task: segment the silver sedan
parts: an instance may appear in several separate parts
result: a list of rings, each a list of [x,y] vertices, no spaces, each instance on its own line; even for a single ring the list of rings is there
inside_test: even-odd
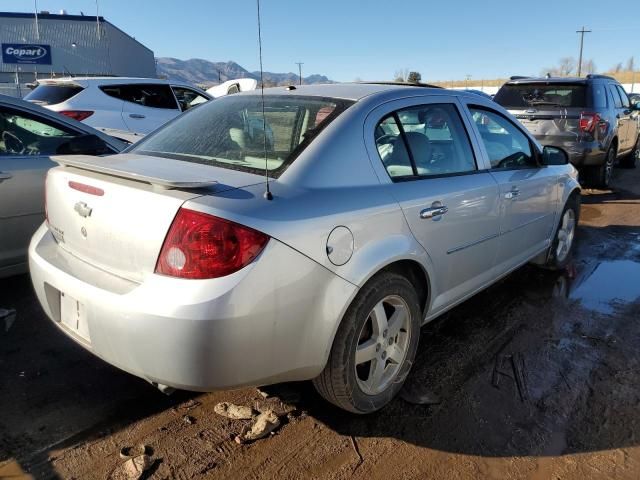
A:
[[[46,181],[48,220],[33,237],[29,251],[32,280],[39,300],[48,316],[66,335],[106,361],[159,386],[203,390],[311,379],[322,397],[347,410],[364,414],[384,407],[401,388],[416,354],[420,327],[529,261],[550,268],[562,268],[570,257],[579,214],[580,189],[565,152],[548,146],[543,149],[512,116],[494,102],[472,94],[441,89],[378,84],[340,84],[267,89],[262,102],[259,92],[240,93],[194,108],[121,154],[106,159],[95,157],[58,157]]]
[[[0,95],[0,278],[27,271],[27,251],[30,239],[44,219],[44,181],[47,170],[55,165],[50,159],[51,155],[62,153],[116,153],[125,148],[126,144],[67,117],[22,100]]]

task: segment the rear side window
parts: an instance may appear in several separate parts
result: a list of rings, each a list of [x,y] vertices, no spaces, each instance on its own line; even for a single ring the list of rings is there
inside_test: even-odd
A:
[[[45,85],[43,84],[38,86],[24,97],[24,100],[26,100],[43,105],[55,105],[66,101],[81,92],[83,88],[77,85]]]
[[[604,83],[593,83],[591,87],[593,102],[593,107],[597,109],[606,108],[607,106],[607,97]]]
[[[475,159],[463,124],[456,107],[452,104],[427,104],[398,111],[384,118],[377,126],[375,132],[375,140],[379,155],[387,171],[392,179],[412,177],[426,177],[466,173],[476,171]]]
[[[129,85],[107,85],[99,87],[106,95],[145,107],[169,109],[178,109],[177,103],[169,86],[160,84],[133,84]]]
[[[542,83],[536,83],[522,84],[504,84],[493,99],[497,103],[507,108],[517,108],[544,107],[555,108],[578,107],[586,107],[586,84]]]
[[[164,157],[261,174],[268,168],[271,176],[276,177],[284,171],[324,128],[354,102],[320,97],[265,95],[263,119],[263,105],[258,95],[231,95],[209,102],[189,111],[155,133],[135,144],[131,152]]]

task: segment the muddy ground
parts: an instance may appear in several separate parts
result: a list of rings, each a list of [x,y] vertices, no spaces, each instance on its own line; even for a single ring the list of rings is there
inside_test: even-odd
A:
[[[17,308],[18,318],[9,331],[0,333],[0,472],[25,472],[36,478],[106,479],[121,462],[120,447],[148,444],[153,463],[143,478],[230,478],[362,478],[531,479],[640,478],[640,169],[617,171],[613,191],[585,191],[578,245],[573,264],[566,272],[552,273],[526,266],[422,330],[420,350],[408,383],[413,391],[437,397],[438,404],[415,405],[398,398],[379,413],[365,417],[347,414],[323,402],[306,382],[268,388],[266,400],[253,388],[202,394],[182,392],[167,397],[148,384],[98,360],[61,335],[42,314],[26,276],[0,281],[0,307]],[[222,400],[257,406],[270,405],[284,412],[294,408],[275,435],[246,446],[232,441],[245,423],[216,416],[212,407]]]

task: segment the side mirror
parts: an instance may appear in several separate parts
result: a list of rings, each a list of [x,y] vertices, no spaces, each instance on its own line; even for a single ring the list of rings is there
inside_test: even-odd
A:
[[[104,141],[95,135],[91,134],[76,136],[70,140],[59,145],[56,150],[56,154],[65,155],[74,155],[78,154],[93,155],[100,155],[109,153],[113,153]]]
[[[542,164],[546,166],[553,165],[565,165],[569,163],[569,157],[566,151],[560,148],[551,146],[545,146],[543,149]]]

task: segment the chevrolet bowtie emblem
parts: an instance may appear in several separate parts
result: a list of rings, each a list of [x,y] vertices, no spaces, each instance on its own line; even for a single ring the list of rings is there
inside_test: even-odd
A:
[[[74,206],[74,210],[81,216],[86,218],[90,216],[92,212],[92,208],[88,206],[85,202],[77,202]]]

